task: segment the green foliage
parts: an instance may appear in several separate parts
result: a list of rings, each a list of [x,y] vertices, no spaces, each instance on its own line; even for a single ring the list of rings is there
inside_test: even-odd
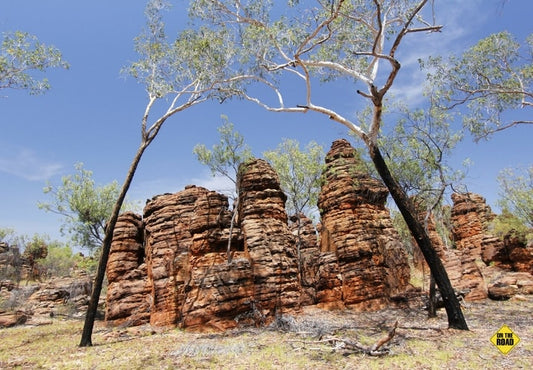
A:
[[[4,242],[9,243],[9,241],[15,234],[15,230],[11,228],[0,228],[0,241]]]
[[[44,92],[50,88],[50,84],[46,78],[39,79],[35,76],[35,72],[44,72],[50,68],[60,67],[68,69],[68,65],[62,58],[61,52],[53,46],[48,46],[38,41],[37,37],[23,32],[18,31],[10,33],[4,33],[0,48],[0,89],[5,89],[7,88],[28,90],[30,94],[39,94]]]
[[[35,234],[32,238],[25,243],[24,252],[22,256],[24,260],[28,263],[30,270],[30,274],[29,278],[33,280],[40,279],[44,272],[40,263],[40,261],[46,257],[48,253],[48,237]]]
[[[213,176],[219,174],[231,180],[237,186],[237,176],[240,164],[248,162],[253,157],[250,149],[245,143],[244,137],[238,132],[234,130],[234,124],[229,121],[227,116],[222,116],[224,124],[217,129],[220,136],[220,140],[218,144],[213,145],[212,149],[208,149],[204,144],[198,144],[193,148],[193,152],[196,156],[199,162],[209,167]]]
[[[497,236],[501,239],[506,235],[513,230],[521,234],[526,235],[528,241],[533,241],[533,229],[527,227],[522,220],[508,210],[509,209],[504,208],[501,213],[493,220],[490,226],[491,233]]]
[[[169,41],[165,32],[162,12],[166,10],[171,6],[168,2],[160,0],[152,0],[147,3],[145,13],[147,20],[147,25],[141,34],[135,38],[135,50],[139,56],[139,60],[124,68],[123,72],[132,76],[145,86],[150,97],[161,98],[169,94],[177,94],[167,114],[176,107],[179,99],[184,97],[190,103],[198,99],[203,100],[214,97],[222,100],[232,94],[228,80],[228,66],[232,65],[232,53],[225,29],[215,30],[205,27],[181,31],[173,41]]]
[[[429,98],[429,106],[423,109],[410,109],[403,105],[399,105],[394,113],[387,113],[387,117],[397,115],[396,123],[392,129],[379,137],[379,144],[386,159],[388,167],[404,190],[409,196],[416,196],[418,204],[423,204],[424,209],[430,210],[441,204],[444,193],[447,188],[456,186],[464,177],[463,171],[455,169],[449,164],[448,160],[456,146],[463,138],[462,130],[454,130],[450,124],[454,118],[451,112],[443,109],[435,103],[435,90],[429,90],[426,94]]]
[[[58,242],[52,242],[48,244],[48,252],[46,257],[39,262],[40,266],[42,266],[48,277],[55,276],[68,276],[73,268],[77,265],[78,257],[74,256],[71,249],[68,245],[64,245]]]
[[[45,258],[47,254],[48,237],[41,236],[36,233],[30,240],[25,243],[24,251],[23,256],[26,260],[33,261]]]
[[[398,233],[401,241],[404,246],[409,254],[412,255],[413,253],[413,249],[416,248],[413,238],[400,212],[395,208],[391,208],[390,210],[392,222],[394,227]]]
[[[282,189],[288,197],[287,212],[290,214],[296,214],[303,213],[313,219],[317,211],[317,203],[321,185],[322,174],[325,168],[324,157],[325,159],[325,153],[322,147],[313,141],[309,142],[306,146],[304,150],[300,150],[299,143],[295,140],[285,139],[278,146],[276,150],[264,152],[263,155],[270,163],[279,176]]]
[[[501,171],[498,177],[498,181],[500,186],[500,199],[498,203],[503,210],[512,214],[515,219],[527,227],[533,228],[533,164],[521,174],[516,174],[514,169],[508,169]]]
[[[467,50],[460,56],[451,56],[446,59],[440,57],[432,58],[420,64],[429,71],[428,77],[432,85],[437,89],[441,104],[448,108],[454,108],[466,103],[468,109],[462,112],[464,125],[473,134],[476,139],[486,138],[491,134],[518,124],[532,124],[533,120],[525,119],[530,116],[533,105],[533,34],[528,37],[523,48],[508,31],[503,31],[486,37]],[[504,114],[513,111],[517,117],[524,117],[523,119],[509,118]]]
[[[75,262],[75,264],[77,268],[90,274],[93,274],[97,272],[98,263],[99,259],[99,256],[92,256],[86,257],[79,253],[74,256]]]
[[[59,187],[48,184],[44,189],[44,194],[49,194],[53,199],[49,202],[39,202],[38,207],[48,212],[52,212],[63,216],[64,222],[60,230],[63,235],[69,234],[74,245],[86,248],[91,252],[95,252],[102,244],[106,223],[112,212],[114,204],[119,194],[119,189],[116,181],[102,186],[96,186],[92,176],[92,171],[85,170],[81,162],[75,165],[76,174],[62,177],[62,183]]]

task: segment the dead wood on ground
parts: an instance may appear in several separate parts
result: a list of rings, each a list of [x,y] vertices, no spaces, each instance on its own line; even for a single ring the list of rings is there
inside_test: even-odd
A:
[[[305,344],[330,344],[333,348],[334,351],[342,352],[346,355],[357,353],[361,353],[373,356],[383,356],[389,354],[389,348],[382,348],[385,344],[391,341],[395,336],[398,325],[398,321],[397,320],[391,330],[384,336],[371,346],[366,346],[355,340],[348,338],[341,338],[334,336],[330,336],[322,337],[317,340],[313,341],[291,340],[291,342],[302,342]]]

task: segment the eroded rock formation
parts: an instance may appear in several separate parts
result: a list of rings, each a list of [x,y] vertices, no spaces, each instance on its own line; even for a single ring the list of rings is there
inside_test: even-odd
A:
[[[311,221],[304,216],[288,218],[285,209],[286,196],[281,190],[278,177],[268,163],[258,158],[241,167],[238,182],[239,194],[234,222],[227,197],[204,188],[191,185],[177,193],[156,196],[147,202],[142,217],[129,213],[121,216],[117,225],[108,266],[109,283],[106,316],[110,324],[137,324],[148,322],[155,326],[178,326],[200,330],[209,329],[224,330],[242,323],[256,325],[266,324],[279,314],[298,311],[301,306],[316,304],[328,308],[378,309],[386,306],[409,290],[410,273],[406,252],[384,204],[389,193],[381,182],[369,176],[359,165],[357,153],[346,140],[336,140],[326,158],[325,180],[319,199],[321,221],[316,229]],[[468,299],[478,299],[488,296],[482,273],[487,257],[522,270],[531,268],[528,248],[510,247],[504,250],[486,230],[493,213],[481,197],[455,195],[452,213],[453,234],[457,249],[452,249],[443,243],[429,219],[430,235],[456,289],[469,291]],[[514,289],[514,283],[524,285],[518,292],[529,292],[530,283],[524,276],[500,277],[490,282],[489,291],[492,296],[505,296]]]
[[[236,222],[231,229],[231,213],[227,196],[196,186],[187,186],[182,192],[157,196],[147,202],[144,211],[143,232],[139,230],[141,219],[131,214],[123,218],[115,234],[109,266],[111,276],[108,297],[108,321],[115,323],[122,321],[135,322],[147,319],[154,326],[179,326],[196,329],[212,328],[222,330],[232,327],[243,321],[257,325],[268,322],[276,314],[300,309],[300,289],[295,240],[289,229],[284,206],[286,198],[280,188],[278,176],[264,160],[254,160],[243,167],[239,181],[239,198]],[[119,292],[130,289],[131,308],[124,293]],[[148,315],[134,319],[131,314],[135,311]],[[134,305],[133,300],[141,305],[150,304],[146,310]],[[142,264],[141,250],[145,251],[145,260]],[[126,267],[119,261],[129,261]],[[231,237],[230,249],[228,254],[228,242]],[[145,269],[146,277],[142,278]]]
[[[106,299],[106,320],[109,325],[140,325],[148,322],[150,315],[149,289],[147,283],[147,267],[144,261],[144,248],[143,223],[141,217],[131,212],[121,214],[117,221],[108,261],[107,270],[108,285]]]
[[[326,282],[317,287],[320,302],[335,301],[341,292],[343,304],[363,308],[382,308],[389,302],[389,298],[405,290],[411,277],[406,253],[397,232],[393,227],[389,211],[384,207],[389,192],[382,183],[360,170],[356,150],[345,140],[336,140],[326,156],[326,167],[324,184],[319,197],[318,205],[321,215],[321,251],[327,253],[320,262],[319,270],[320,280]],[[324,281],[322,274],[331,277]],[[331,280],[332,275],[339,276]]]
[[[496,245],[496,247],[488,248],[484,248],[482,255],[483,260],[488,264],[492,263],[504,269],[519,272],[527,272],[533,275],[533,242],[528,245],[526,237],[523,233],[520,233],[515,230],[512,230],[503,237],[503,242]]]
[[[278,314],[298,311],[301,306],[318,303],[328,307],[382,308],[390,296],[399,293],[408,285],[409,273],[406,256],[384,204],[388,192],[380,183],[361,172],[356,172],[355,151],[345,140],[334,144],[328,156],[327,181],[322,191],[320,205],[323,209],[320,246],[314,225],[304,215],[289,222],[285,209],[286,196],[281,190],[278,176],[266,161],[257,159],[243,165],[238,182],[239,196],[236,219],[230,233],[232,213],[226,196],[197,186],[187,186],[182,192],[157,196],[146,203],[143,218],[132,214],[122,215],[117,225],[108,266],[109,284],[107,300],[107,321],[112,324],[149,322],[156,326],[179,326],[196,329],[212,328],[223,330],[244,322],[257,325],[266,323]],[[230,252],[226,248],[231,237]]]
[[[455,288],[460,290],[469,291],[464,299],[471,300],[485,299],[488,295],[487,286],[483,276],[482,270],[485,266],[482,256],[484,251],[496,249],[500,248],[501,242],[496,238],[488,233],[488,228],[490,223],[495,217],[484,198],[477,194],[472,193],[460,194],[455,192],[452,196],[453,206],[451,212],[452,233],[456,248],[455,252],[461,261],[461,278]]]
[[[242,238],[239,228],[234,228],[232,235],[233,260],[228,264],[226,253],[231,216],[227,197],[201,187],[189,186],[179,193],[157,196],[148,202],[144,211],[146,255],[151,304],[150,311],[150,324],[157,326],[168,326],[181,325],[185,327],[193,327],[204,326],[223,329],[235,324],[233,318],[249,308],[248,302],[252,291],[252,278],[250,261],[244,257]]]
[[[286,196],[281,189],[278,176],[269,164],[261,159],[256,159],[242,166],[238,187],[239,191],[239,220],[243,236],[245,251],[252,263],[254,282],[254,290],[253,299],[266,316],[274,316],[276,310],[294,310],[299,308],[300,292],[300,285],[298,279],[298,272],[297,251],[294,237],[289,229],[285,206]]]

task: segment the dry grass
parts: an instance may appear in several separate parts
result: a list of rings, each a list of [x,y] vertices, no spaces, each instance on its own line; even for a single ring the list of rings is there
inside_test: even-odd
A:
[[[439,312],[439,318],[428,320],[421,309],[401,310],[387,310],[371,313],[360,313],[347,310],[331,312],[308,307],[299,318],[285,320],[286,331],[267,329],[244,329],[223,333],[191,333],[176,329],[164,332],[156,332],[148,326],[124,329],[111,329],[97,323],[93,337],[94,347],[79,349],[78,344],[83,323],[79,321],[50,320],[46,325],[13,328],[0,330],[0,368],[91,369],[241,369],[381,369],[385,368],[408,369],[449,369],[533,368],[533,325],[532,318],[533,296],[519,300],[500,302],[487,301],[470,305],[465,312],[471,331],[446,330],[445,312]],[[372,357],[361,354],[350,354],[318,340],[321,336],[330,335],[351,338],[365,344],[372,344],[386,332],[397,318],[399,322],[397,334],[389,344],[390,353],[382,357]],[[505,323],[520,336],[522,342],[507,355],[502,355],[489,341],[490,337]]]

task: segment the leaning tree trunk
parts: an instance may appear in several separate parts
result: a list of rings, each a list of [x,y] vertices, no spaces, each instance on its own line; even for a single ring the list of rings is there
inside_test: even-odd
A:
[[[449,328],[468,330],[468,327],[461,309],[460,304],[456,296],[445,269],[441,261],[433,247],[430,239],[422,224],[415,215],[413,204],[407,195],[392,176],[387,166],[377,145],[370,143],[368,146],[370,156],[380,176],[384,182],[401,213],[411,233],[423,254],[442,296],[445,309],[447,313]]]
[[[105,274],[115,226],[126,195],[132,181],[138,165],[143,154],[149,142],[143,141],[136,154],[132,162],[128,173],[122,187],[121,192],[114,206],[112,214],[106,226],[104,239],[102,246],[101,254],[92,291],[87,310],[84,326],[79,347],[92,346],[92,334],[98,306],[99,299],[101,292]]]
[[[432,274],[430,274],[429,290],[428,303],[427,310],[428,308],[428,316],[429,318],[433,318],[437,316],[437,306],[436,293],[435,280]]]

